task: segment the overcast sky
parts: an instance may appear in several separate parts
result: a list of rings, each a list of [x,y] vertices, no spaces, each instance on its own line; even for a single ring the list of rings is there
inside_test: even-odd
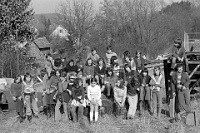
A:
[[[55,13],[56,10],[61,2],[65,2],[67,0],[32,0],[32,6],[36,14],[47,13]],[[95,8],[98,8],[99,7],[99,3],[104,0],[92,0],[90,1],[94,1]],[[174,1],[182,1],[180,0],[164,0],[165,2],[170,3]]]

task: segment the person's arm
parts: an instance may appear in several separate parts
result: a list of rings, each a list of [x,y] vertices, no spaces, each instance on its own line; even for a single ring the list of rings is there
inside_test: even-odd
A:
[[[173,46],[172,51],[172,56],[178,58],[178,56],[176,52],[176,50],[177,48]]]
[[[75,91],[74,92],[75,88],[73,86],[72,89],[72,99],[76,99],[77,100],[76,98]]]
[[[117,90],[116,86],[113,88],[114,92],[114,98],[117,103],[119,103],[117,96]]]
[[[122,104],[124,104],[127,96],[127,88],[128,87],[124,86],[124,92]]]
[[[90,91],[90,87],[88,85],[87,92],[87,96],[89,101],[91,101],[91,95],[90,97],[91,92]]]
[[[135,71],[136,69],[136,65],[134,59],[132,57],[131,64],[131,70]]]
[[[81,99],[84,100],[85,96],[84,89],[85,88],[81,87],[81,92],[82,94]]]
[[[84,66],[83,71],[83,76],[86,77],[87,75],[87,66]]]
[[[95,77],[97,75],[99,75],[98,66],[97,66],[95,67],[94,68],[94,73]]]
[[[98,95],[97,99],[100,99],[101,97],[101,90],[100,86],[96,86],[98,87]]]
[[[182,85],[187,88],[188,88],[190,84],[190,80],[188,75],[184,73],[185,83]]]
[[[181,49],[181,53],[182,57],[181,55],[182,62],[184,58],[186,58],[185,50],[183,46]]]
[[[141,70],[144,70],[144,66],[145,60],[142,56],[141,58]]]

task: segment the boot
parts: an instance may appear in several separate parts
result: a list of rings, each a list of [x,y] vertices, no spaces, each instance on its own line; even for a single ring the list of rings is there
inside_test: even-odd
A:
[[[158,119],[160,119],[161,115],[161,109],[163,108],[158,107]]]
[[[152,114],[153,116],[153,110],[151,105],[151,101],[150,100],[146,101],[148,102],[148,108],[151,116]]]
[[[49,104],[46,109],[47,117],[47,119],[51,117],[51,110]]]
[[[77,121],[77,117],[76,112],[71,111],[72,117],[73,122],[76,123]]]
[[[32,119],[32,116],[30,115],[28,115],[27,118],[29,122],[30,123]]]
[[[140,101],[140,115],[142,116],[144,112],[143,105],[143,101]]]

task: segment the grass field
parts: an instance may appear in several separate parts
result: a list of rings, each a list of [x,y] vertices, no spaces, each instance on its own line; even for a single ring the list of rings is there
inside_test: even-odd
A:
[[[72,123],[71,121],[63,122],[55,122],[54,123],[53,118],[47,120],[45,116],[41,114],[39,119],[34,119],[33,117],[32,123],[28,123],[27,119],[25,122],[21,123],[17,120],[15,112],[8,112],[6,113],[2,113],[0,117],[0,133],[200,133],[200,127],[188,126],[181,122],[176,123],[172,124],[169,121],[169,117],[164,116],[163,114],[160,120],[159,120],[152,117],[146,111],[143,117],[138,117],[138,111],[136,114],[135,118],[132,120],[124,120],[120,118],[116,118],[115,116],[111,115],[105,115],[104,117],[100,117],[98,123],[90,125],[87,118],[85,116],[83,120],[78,123]],[[198,104],[198,109],[200,109],[199,106]]]

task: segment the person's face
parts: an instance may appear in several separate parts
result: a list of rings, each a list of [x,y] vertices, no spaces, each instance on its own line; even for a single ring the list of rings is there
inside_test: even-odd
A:
[[[125,61],[129,62],[129,60],[130,62],[129,57],[126,56],[125,59]]]
[[[181,73],[183,71],[183,67],[181,66],[179,67],[178,68],[178,72]]]
[[[106,51],[108,52],[109,54],[113,51],[109,49],[109,50]]]
[[[27,76],[26,79],[27,82],[30,82],[31,78],[30,76]]]
[[[111,75],[112,75],[112,71],[109,71],[108,74]]]
[[[116,84],[116,86],[120,86],[120,81],[117,81]]]
[[[20,77],[18,77],[16,81],[16,83],[19,83],[20,81]]]
[[[96,50],[93,50],[92,53],[94,55],[97,53]]]
[[[101,59],[99,62],[100,65],[103,65],[103,61]]]
[[[82,86],[83,84],[83,82],[81,81],[79,81],[79,86]]]
[[[71,61],[69,65],[72,66],[75,64],[72,62]]]
[[[96,85],[96,82],[92,82],[91,85],[93,87],[97,86]]]
[[[116,63],[118,63],[118,59],[117,59],[113,61]]]
[[[65,77],[60,77],[61,81],[65,81]]]
[[[126,67],[126,71],[129,72],[132,70],[128,67]]]
[[[159,76],[158,75],[160,74],[160,70],[159,69],[155,69],[155,75]]]
[[[140,57],[140,53],[138,52],[136,56],[139,57]]]
[[[88,65],[91,65],[92,64],[92,60],[88,60]]]
[[[147,72],[144,72],[142,73],[144,77],[145,76],[147,75]]]
[[[56,71],[56,76],[59,77],[60,75],[59,71]]]

